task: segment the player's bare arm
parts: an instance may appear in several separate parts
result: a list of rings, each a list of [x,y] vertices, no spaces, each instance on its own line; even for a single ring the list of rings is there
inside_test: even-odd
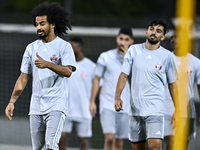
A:
[[[99,77],[95,75],[95,77],[93,81],[92,89],[91,93],[90,106],[90,111],[92,116],[94,117],[96,113],[97,108],[96,107],[95,100],[99,90],[99,87],[100,77]]]
[[[176,108],[177,105],[178,107],[178,89],[177,84],[178,83],[174,82],[172,83],[171,83],[168,85],[169,89],[173,102]]]
[[[168,85],[168,86],[173,102],[175,107],[175,111],[172,118],[172,125],[173,123],[175,128],[175,118],[178,112],[178,107],[179,109],[178,104],[178,89],[177,84],[178,83],[174,82]]]
[[[117,111],[124,110],[122,108],[123,102],[120,97],[123,90],[127,81],[128,75],[122,72],[119,77],[117,84],[115,98],[115,110]]]
[[[13,112],[14,108],[14,104],[24,89],[28,81],[30,75],[29,74],[21,73],[21,74],[18,79],[15,85],[11,98],[5,110],[5,114],[8,119],[11,120],[12,120]]]
[[[36,55],[38,59],[36,60],[35,61],[35,65],[39,68],[43,69],[44,68],[48,68],[58,74],[66,77],[70,77],[72,73],[72,66],[63,66],[59,65],[46,61],[37,54],[39,53],[36,53]]]

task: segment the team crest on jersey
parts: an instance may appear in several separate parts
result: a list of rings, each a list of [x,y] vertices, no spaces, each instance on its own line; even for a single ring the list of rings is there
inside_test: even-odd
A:
[[[155,65],[155,67],[157,70],[161,70],[162,66],[160,64],[156,64],[158,65]]]
[[[86,76],[87,78],[87,73],[83,73],[85,72],[81,73],[81,77],[85,78]]]
[[[187,74],[192,74],[192,70],[187,70]]]
[[[58,60],[58,56],[56,54],[52,54],[52,56],[50,56],[50,60],[53,62],[57,61]]]

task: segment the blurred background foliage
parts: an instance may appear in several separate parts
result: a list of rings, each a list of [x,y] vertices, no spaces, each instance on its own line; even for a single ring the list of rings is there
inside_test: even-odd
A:
[[[0,23],[11,23],[28,24],[32,23],[29,15],[32,9],[39,4],[46,1],[51,3],[52,2],[57,2],[61,4],[65,9],[71,12],[72,26],[85,26],[108,27],[112,27],[129,26],[133,28],[146,28],[146,25],[152,20],[157,19],[161,19],[168,23],[169,27],[173,29],[173,24],[172,20],[175,18],[176,0],[152,0],[154,1],[146,0],[0,0]],[[200,8],[200,0],[197,0],[196,7],[196,24],[199,30],[200,26]]]
[[[159,12],[158,15],[162,15],[167,9],[166,5],[170,4],[169,0],[154,0],[154,2],[147,0],[83,0],[85,1],[77,0],[70,0],[72,4],[72,10],[74,14],[79,15],[107,15],[128,16],[138,15],[141,16],[151,14],[149,15]],[[1,4],[2,3],[0,7],[1,11],[7,12],[9,11],[16,12],[29,12],[32,8],[36,6],[40,3],[46,1],[44,0],[2,0]],[[69,0],[46,0],[49,2],[58,2],[62,5],[68,1]]]
[[[83,0],[47,0],[47,2],[59,2],[63,6],[70,11],[73,21],[73,25],[90,26],[101,26],[116,27],[125,25],[130,24],[134,27],[142,26],[144,23],[146,26],[146,18],[150,19],[159,18],[163,19],[170,22],[170,19],[175,16],[175,0],[156,0],[152,1],[146,0]],[[44,2],[46,0],[0,0],[0,22],[11,23],[31,23],[29,16],[32,9],[40,3]]]
[[[1,2],[2,4],[0,6],[1,11],[4,12],[29,12],[33,9],[32,8],[36,6],[40,3],[44,2],[46,0],[0,0],[3,2]],[[64,4],[64,0],[56,0],[58,2],[62,4],[62,5]],[[49,0],[47,1],[50,2],[55,2],[55,0]]]

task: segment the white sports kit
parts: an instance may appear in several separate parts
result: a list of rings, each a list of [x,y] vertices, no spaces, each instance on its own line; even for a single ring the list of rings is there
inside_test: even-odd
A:
[[[140,44],[135,44],[129,47],[129,49],[126,54],[124,58],[123,66],[122,70],[125,74],[129,75],[132,70],[131,85],[131,110],[129,114],[130,118],[134,117],[138,119],[131,119],[130,124],[130,133],[138,133],[134,135],[132,134],[129,139],[133,142],[138,142],[144,140],[148,138],[163,138],[164,130],[164,125],[165,97],[162,95],[165,95],[165,86],[169,83],[175,82],[177,78],[177,74],[175,65],[172,54],[167,50],[160,45],[158,49],[151,51],[145,48],[145,43]],[[141,122],[141,126],[144,126],[144,128],[140,129],[135,128],[131,125],[136,122],[134,121]],[[140,136],[140,132],[142,132],[145,131],[147,135]],[[163,128],[155,130],[159,126]],[[147,129],[155,131],[154,133]]]
[[[65,66],[69,65],[73,67],[73,72],[75,69],[75,59],[72,47],[69,43],[65,41],[58,37],[57,37],[52,41],[47,43],[43,43],[42,40],[37,40],[28,45],[23,56],[21,67],[21,72],[28,74],[32,74],[33,79],[32,84],[32,94],[31,99],[30,110],[29,114],[32,118],[36,118],[40,115],[44,115],[37,121],[42,123],[37,125],[42,125],[47,127],[47,129],[36,126],[34,121],[32,122],[33,119],[30,120],[31,131],[33,147],[36,149],[40,147],[44,144],[44,141],[39,141],[37,140],[44,136],[44,131],[48,129],[47,133],[54,133],[54,137],[47,135],[45,136],[51,138],[45,141],[47,148],[54,149],[58,149],[58,144],[61,133],[63,126],[65,117],[62,116],[67,114],[68,104],[68,94],[69,86],[67,78],[61,75],[59,75],[47,68],[43,69],[37,68],[34,63],[37,59],[36,52],[42,59],[56,64]],[[48,126],[50,120],[59,120],[60,124],[55,124],[55,127]],[[37,136],[34,136],[35,132],[38,132]],[[52,112],[60,112],[59,114]],[[59,119],[56,119],[56,115]],[[56,128],[56,130],[52,128]],[[52,132],[50,130],[52,129]]]

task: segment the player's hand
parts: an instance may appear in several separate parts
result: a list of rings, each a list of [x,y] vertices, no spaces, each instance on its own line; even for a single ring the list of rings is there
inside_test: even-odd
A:
[[[172,117],[171,124],[173,125],[172,128],[175,129],[176,127],[176,115],[177,115],[175,111]]]
[[[47,68],[48,64],[48,62],[41,58],[38,54],[37,52],[36,55],[38,59],[34,61],[36,62],[34,63],[37,67],[42,69],[43,68]]]
[[[126,44],[122,44],[124,45],[119,45],[119,49],[122,55],[125,55],[128,50],[129,46]]]
[[[123,46],[122,44],[121,50],[122,48],[125,53],[126,53],[129,47],[129,45],[125,44]]]
[[[122,107],[123,105],[123,101],[120,99],[115,99],[115,109],[116,111],[120,111],[124,109]]]
[[[13,103],[9,103],[6,108],[5,110],[5,114],[8,119],[11,120],[12,120],[13,112],[14,108],[14,104]]]
[[[96,108],[97,110],[96,105],[95,103],[90,103],[90,112],[93,117],[94,117],[96,113]]]

